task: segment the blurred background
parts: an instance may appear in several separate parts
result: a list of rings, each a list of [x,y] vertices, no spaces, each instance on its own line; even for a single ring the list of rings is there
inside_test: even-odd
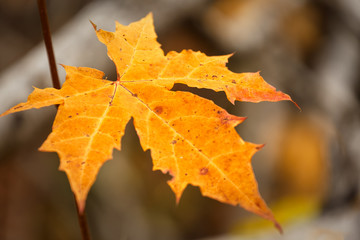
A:
[[[155,27],[164,51],[190,49],[203,51],[208,55],[234,54],[227,66],[234,72],[260,72],[268,83],[289,94],[302,107],[302,112],[289,102],[255,104],[238,102],[233,106],[226,99],[225,94],[193,89],[177,84],[173,90],[191,91],[210,99],[233,114],[249,118],[236,129],[244,140],[267,145],[252,159],[261,194],[285,230],[281,237],[272,224],[238,207],[229,206],[201,196],[199,188],[188,186],[178,206],[166,182],[171,176],[152,171],[151,153],[142,151],[132,123],[128,123],[121,152],[114,152],[114,158],[103,166],[87,200],[86,211],[93,239],[158,240],[204,239],[221,240],[250,239],[360,239],[360,178],[360,1],[356,0],[149,0],[111,0],[105,1],[73,0],[51,1],[47,3],[57,63],[76,66],[93,67],[104,71],[110,80],[116,77],[114,65],[106,56],[106,48],[98,42],[89,20],[106,30],[113,31],[115,19],[124,25],[137,20],[151,11],[154,15]],[[11,115],[0,119],[0,240],[81,239],[73,196],[65,174],[57,170],[60,161],[55,153],[41,153],[36,150],[49,134],[56,110],[53,106],[39,110],[32,110]],[[41,88],[51,86],[50,74],[35,0],[0,0],[0,113],[25,99],[34,86]],[[66,74],[59,65],[60,78],[64,80]]]

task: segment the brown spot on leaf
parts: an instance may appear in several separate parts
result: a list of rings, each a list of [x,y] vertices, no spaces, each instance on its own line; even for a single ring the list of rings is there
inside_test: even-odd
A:
[[[234,84],[236,84],[236,80],[235,82],[234,78],[231,82]]]
[[[163,107],[162,106],[158,106],[154,108],[154,112],[158,114],[161,114],[163,111]]]
[[[176,144],[178,142],[176,140],[172,140],[171,143],[172,144]]]
[[[204,167],[200,169],[200,175],[206,175],[208,172],[208,168]]]

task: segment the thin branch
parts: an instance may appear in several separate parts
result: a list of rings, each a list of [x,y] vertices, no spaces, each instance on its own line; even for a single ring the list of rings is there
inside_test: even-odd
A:
[[[50,30],[45,0],[38,0],[38,6],[40,17],[43,35],[44,40],[46,47],[47,55],[48,57],[51,74],[52,79],[53,87],[57,89],[60,89],[60,84],[58,75],[56,65],[53,48],[52,43]],[[85,214],[84,212],[80,213],[79,210],[77,202],[75,196],[74,198],[77,210],[78,218],[79,223],[82,237],[82,240],[90,240],[91,238],[90,237],[89,230]]]
[[[56,66],[53,48],[52,43],[50,30],[47,12],[45,0],[38,0],[38,6],[39,10],[42,29],[44,41],[46,46],[46,49],[48,57],[51,74],[52,79],[53,87],[57,89],[60,89],[60,84]]]

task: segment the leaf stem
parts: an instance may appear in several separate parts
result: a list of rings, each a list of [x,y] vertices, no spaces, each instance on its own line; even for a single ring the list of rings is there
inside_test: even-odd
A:
[[[52,79],[53,87],[57,89],[60,89],[60,84],[56,66],[54,54],[51,37],[49,24],[46,6],[45,0],[38,0],[38,6],[40,17],[43,35],[44,40],[48,57],[50,70]]]
[[[82,238],[82,240],[89,240],[91,239],[90,236],[88,225],[85,213],[85,211],[81,212],[80,213],[79,208],[76,198],[74,194],[74,198],[76,206],[77,213],[78,215],[78,219],[80,227]]]

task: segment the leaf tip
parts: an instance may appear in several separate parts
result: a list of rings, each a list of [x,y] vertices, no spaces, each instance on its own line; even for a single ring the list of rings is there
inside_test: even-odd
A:
[[[89,21],[92,25],[95,31],[97,31],[97,25],[90,20]]]
[[[80,201],[78,204],[78,212],[81,214],[85,213],[84,212],[85,206],[85,202],[84,201]]]
[[[281,225],[275,220],[274,221],[274,225],[277,230],[278,230],[281,235],[283,235],[283,233],[284,233]]]
[[[260,144],[256,145],[255,149],[256,147],[256,151],[257,150],[263,149],[262,148],[266,145],[264,144]]]
[[[298,108],[301,113],[302,111],[302,110],[300,106],[294,101],[291,99],[289,100]]]
[[[85,206],[85,202],[84,198],[83,200],[78,198],[74,192],[75,201],[77,210],[80,215],[83,215],[84,214]]]
[[[153,18],[153,13],[150,11],[146,16],[145,18]]]

